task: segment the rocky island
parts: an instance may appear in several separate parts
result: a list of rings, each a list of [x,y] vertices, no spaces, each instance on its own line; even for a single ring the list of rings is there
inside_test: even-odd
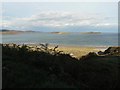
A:
[[[101,34],[101,32],[81,32],[81,34]]]

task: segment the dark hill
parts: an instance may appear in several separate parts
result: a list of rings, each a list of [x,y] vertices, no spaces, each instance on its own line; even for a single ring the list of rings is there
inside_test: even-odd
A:
[[[76,89],[83,88],[109,88],[107,89],[114,88],[120,88],[120,74],[119,76],[120,70],[120,57],[118,56],[107,56],[99,56],[94,53],[90,53],[87,55],[79,59],[73,58],[68,54],[65,54],[55,50],[57,49],[55,48],[49,52],[49,50],[46,45],[44,45],[36,51],[34,51],[30,50],[28,46],[24,45],[21,47],[18,45],[14,44],[13,46],[9,46],[9,44],[5,45],[1,45],[2,47],[2,77],[3,75],[2,83],[3,89],[6,88],[78,88]]]

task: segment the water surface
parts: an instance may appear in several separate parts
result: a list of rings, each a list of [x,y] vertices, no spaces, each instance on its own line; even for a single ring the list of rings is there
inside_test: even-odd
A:
[[[0,42],[5,43],[16,43],[20,44],[25,43],[37,43],[35,44],[42,43],[57,44],[65,45],[69,45],[84,46],[118,46],[118,34],[116,33],[109,33],[93,34],[86,34],[76,33],[60,34],[44,33],[36,33],[32,32],[30,33],[26,33],[11,35],[2,35],[2,41]]]

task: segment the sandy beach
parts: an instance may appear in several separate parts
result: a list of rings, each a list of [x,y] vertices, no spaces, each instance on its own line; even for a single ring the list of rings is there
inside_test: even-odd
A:
[[[63,51],[63,52],[71,55],[72,56],[77,57],[75,58],[80,58],[80,57],[85,55],[89,53],[90,52],[94,52],[103,51],[107,49],[109,47],[93,47],[79,46],[60,46],[59,45],[58,50]],[[50,48],[55,48],[52,46],[50,46]]]
[[[89,46],[91,47],[85,46],[72,46],[62,45],[58,45],[58,48],[55,50],[61,51],[65,52],[63,53],[69,54],[74,57],[79,58],[82,56],[83,56],[89,53],[90,52],[96,52],[97,53],[99,51],[104,51],[109,47],[105,46],[100,46],[102,47],[98,46]],[[34,50],[37,46],[38,48],[41,47],[40,45],[36,44],[27,44],[28,46],[33,47]],[[48,45],[49,50],[50,49],[53,49],[56,45]]]
[[[104,51],[109,47],[105,46],[74,46],[62,45],[58,45],[58,48],[55,50],[59,51],[63,51],[63,53],[68,54],[69,54],[74,57],[79,58],[82,56],[83,56],[89,53],[90,52],[96,52],[97,53],[99,51]],[[38,44],[25,44],[27,45],[31,47],[32,47],[33,50],[36,50],[36,48],[40,48],[41,46]],[[55,49],[53,48],[57,45],[48,45],[49,50],[50,49]],[[9,43],[9,45],[13,46],[12,45],[12,44]],[[19,44],[20,46],[23,44]]]

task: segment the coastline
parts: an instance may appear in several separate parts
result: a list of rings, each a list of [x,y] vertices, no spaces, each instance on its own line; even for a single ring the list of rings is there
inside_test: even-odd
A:
[[[58,47],[58,50],[62,51],[68,54],[70,54],[75,57],[78,58],[79,58],[91,52],[95,52],[96,53],[100,51],[104,51],[109,47],[104,46],[106,47],[103,47],[99,46],[101,47],[97,46],[70,46],[62,45]],[[50,48],[54,48],[54,46],[50,46]]]
[[[66,45],[58,45],[58,46],[59,47],[55,50],[62,51],[67,54],[69,54],[74,57],[77,58],[79,58],[91,52],[93,52],[97,53],[99,51],[104,51],[109,47],[107,46],[80,46]],[[26,43],[25,45],[29,45],[27,46],[33,47],[33,50],[37,50],[35,48],[38,47],[39,49],[40,45],[39,44],[31,43],[32,44],[28,43],[30,44]],[[53,44],[48,45],[48,48],[51,49],[52,49],[56,46],[57,46],[57,45]],[[9,43],[7,44],[12,45],[12,43]],[[21,44],[16,44],[19,45],[23,45]]]

